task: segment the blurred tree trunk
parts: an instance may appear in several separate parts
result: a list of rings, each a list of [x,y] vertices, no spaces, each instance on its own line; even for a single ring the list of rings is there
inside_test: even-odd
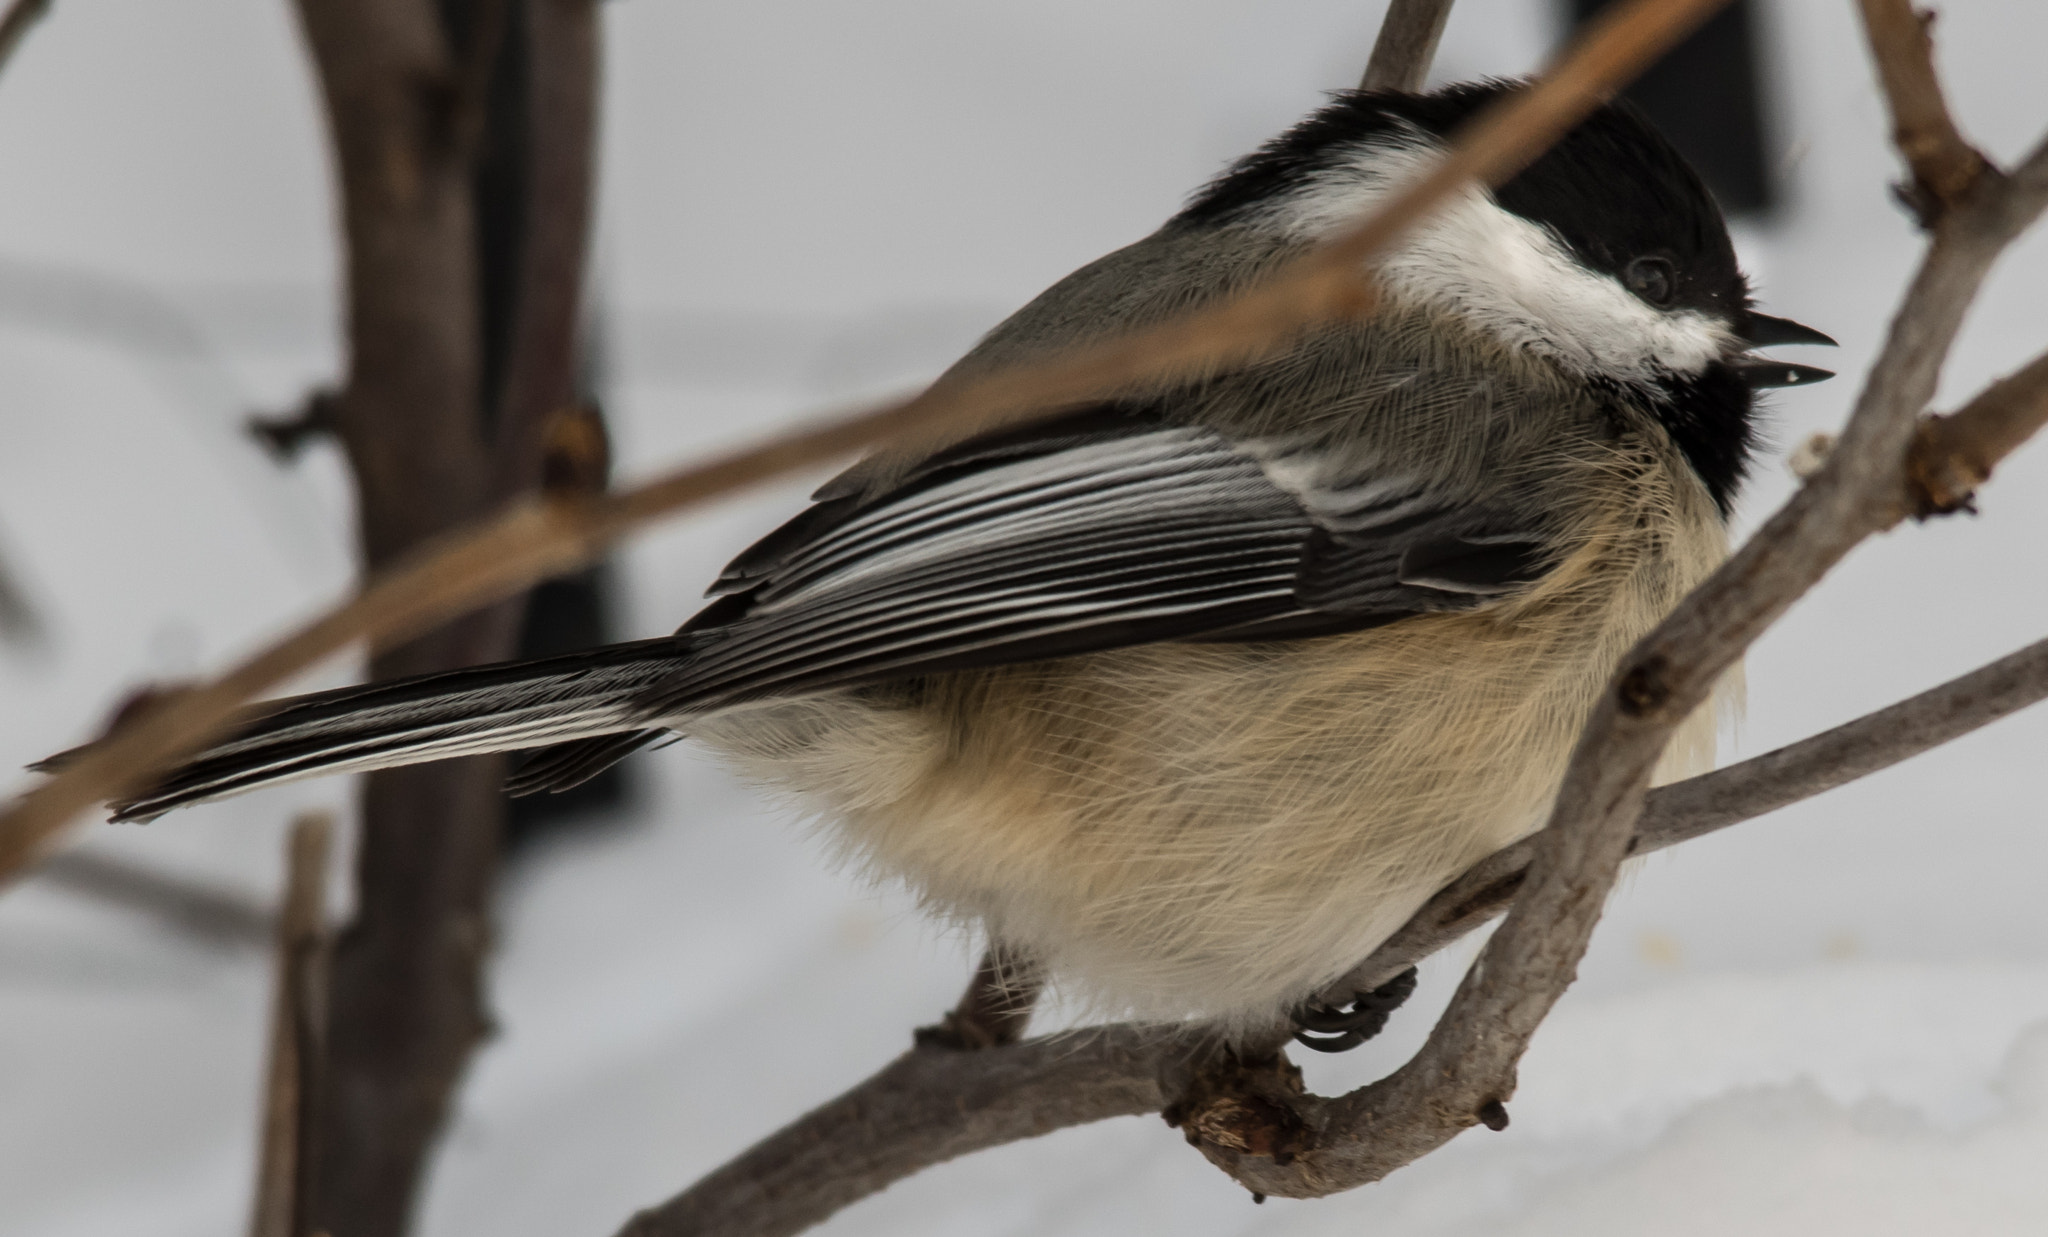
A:
[[[326,103],[337,166],[347,251],[349,367],[335,426],[355,475],[364,568],[375,571],[421,541],[478,516],[540,481],[550,417],[574,404],[580,291],[588,217],[596,68],[594,0],[298,0]],[[382,772],[364,780],[356,917],[338,940],[321,1093],[313,1226],[337,1237],[391,1237],[405,1230],[432,1149],[469,1056],[488,1028],[481,979],[504,810],[500,760],[477,758]],[[506,603],[397,647],[373,650],[371,676],[385,678],[459,667],[512,655],[523,603]]]

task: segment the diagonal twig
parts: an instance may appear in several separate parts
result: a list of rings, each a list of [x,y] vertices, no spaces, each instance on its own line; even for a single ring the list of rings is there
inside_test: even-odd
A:
[[[1976,488],[1990,477],[1994,465],[2048,422],[2048,354],[2042,355],[2020,371],[1999,381],[1951,416],[1932,416],[1922,421],[1908,469],[1913,514],[1921,516],[1947,513],[1966,508]]]
[[[1336,1100],[1278,1094],[1295,1123],[1286,1157],[1205,1143],[1204,1152],[1257,1192],[1322,1194],[1360,1184],[1424,1154],[1470,1123],[1503,1123],[1520,1049],[1568,979],[1621,858],[1734,823],[1853,779],[1966,732],[2048,695],[2048,644],[2036,645],[1937,689],[1775,753],[1646,795],[1643,787],[1665,737],[1739,651],[1855,542],[1915,511],[1908,478],[1957,472],[1980,478],[2044,418],[2048,363],[2037,362],[1990,388],[1953,417],[1916,424],[1945,351],[1990,261],[2048,201],[2048,153],[2037,153],[2011,176],[1990,179],[1942,220],[1842,443],[1819,476],[1735,559],[1631,656],[1577,756],[1552,830],[1484,861],[1344,981],[1345,989],[1367,989],[1499,913],[1522,887],[1548,881],[1547,897],[1524,897],[1418,1058],[1391,1078]],[[834,1208],[934,1162],[1062,1125],[1155,1109],[1177,1096],[1206,1045],[1152,1028],[1115,1026],[966,1055],[915,1050],[837,1101],[775,1135],[627,1229],[634,1237],[795,1232]],[[781,1206],[792,1165],[802,1164],[804,1210]],[[850,1144],[823,1129],[864,1113]]]
[[[2048,641],[2042,641],[1933,689],[1823,733],[1726,768],[1649,792],[1630,847],[1630,855],[1646,855],[1763,815],[1875,773],[2048,698]],[[1437,894],[1377,950],[1328,990],[1327,999],[1344,999],[1372,989],[1504,912],[1523,883],[1535,845],[1532,837],[1493,854]]]
[[[1546,829],[1538,835],[1523,889],[1420,1052],[1387,1079],[1330,1101],[1308,1096],[1285,1111],[1298,1126],[1281,1157],[1205,1142],[1203,1152],[1246,1187],[1267,1195],[1318,1196],[1372,1181],[1430,1151],[1472,1124],[1504,1125],[1520,1054],[1570,981],[1628,849],[1653,770],[1675,728],[1707,700],[1717,680],[1747,647],[1855,545],[1906,516],[1908,448],[1965,312],[1996,257],[2048,205],[2048,185],[2039,181],[2040,154],[2013,177],[1984,176],[1935,221],[1931,246],[1895,317],[1844,433],[1823,467],[1763,529],[1624,658],[1581,736]]]
[[[1416,92],[1423,88],[1452,7],[1452,0],[1391,0],[1360,83],[1359,89]]]
[[[1947,107],[1933,61],[1932,12],[1914,10],[1909,0],[1858,0],[1873,58],[1893,120],[1893,140],[1913,174],[1913,184],[1901,193],[1926,225],[1942,212],[1961,200],[1991,165],[1960,133]]]
[[[0,880],[34,861],[62,828],[90,805],[138,787],[160,765],[196,749],[230,723],[239,704],[366,635],[387,639],[410,634],[589,561],[626,533],[655,519],[783,473],[833,460],[881,441],[922,442],[949,428],[1060,407],[1101,392],[1252,359],[1282,345],[1308,323],[1364,311],[1371,299],[1358,270],[1454,192],[1475,180],[1494,185],[1512,175],[1727,0],[1637,0],[1598,22],[1548,75],[1477,119],[1434,170],[1336,240],[1299,259],[1262,286],[1164,325],[1031,366],[934,386],[911,399],[812,427],[613,496],[529,500],[480,528],[451,535],[404,558],[352,599],[212,681],[153,709],[29,792],[0,818]]]

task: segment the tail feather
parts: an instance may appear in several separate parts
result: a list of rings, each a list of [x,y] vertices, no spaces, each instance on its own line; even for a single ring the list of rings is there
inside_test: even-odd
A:
[[[645,745],[670,734],[667,730],[649,729],[607,734],[553,745],[533,753],[506,782],[505,790],[515,798],[539,793],[566,791],[590,779]]]
[[[181,806],[236,794],[261,786],[334,773],[358,772],[459,756],[536,748],[644,730],[649,719],[636,703],[645,690],[672,673],[688,656],[687,642],[671,636],[535,661],[481,667],[304,696],[253,714],[232,737],[208,749],[146,791],[114,805],[114,820],[146,820]]]

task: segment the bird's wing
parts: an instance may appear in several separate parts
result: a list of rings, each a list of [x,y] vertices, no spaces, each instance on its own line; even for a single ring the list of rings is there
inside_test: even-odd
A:
[[[742,700],[949,670],[1011,663],[1161,641],[1296,638],[1358,629],[1425,612],[1470,609],[1534,581],[1555,558],[1543,532],[1466,496],[1367,464],[1338,469],[1314,446],[1240,441],[1124,408],[1102,407],[970,441],[936,456],[884,494],[833,493],[737,558],[711,590],[722,596],[684,628],[691,650],[686,665],[638,701],[649,719]]]

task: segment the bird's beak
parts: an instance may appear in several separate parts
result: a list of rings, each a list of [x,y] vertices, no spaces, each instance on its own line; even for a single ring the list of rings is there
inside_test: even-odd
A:
[[[1834,371],[1746,355],[1733,358],[1728,362],[1731,369],[1753,389],[1810,385],[1834,376]],[[1815,345],[1836,346],[1836,341],[1824,333],[1791,320],[1752,312],[1748,314],[1745,328],[1738,337],[1751,349],[1785,345]]]
[[[1774,388],[1809,385],[1835,376],[1834,372],[1816,367],[1777,361],[1771,359],[1745,356],[1732,359],[1725,364],[1752,389]]]
[[[1813,345],[1836,346],[1838,342],[1821,331],[1788,319],[1750,312],[1745,329],[1738,335],[1751,349],[1784,345]]]

